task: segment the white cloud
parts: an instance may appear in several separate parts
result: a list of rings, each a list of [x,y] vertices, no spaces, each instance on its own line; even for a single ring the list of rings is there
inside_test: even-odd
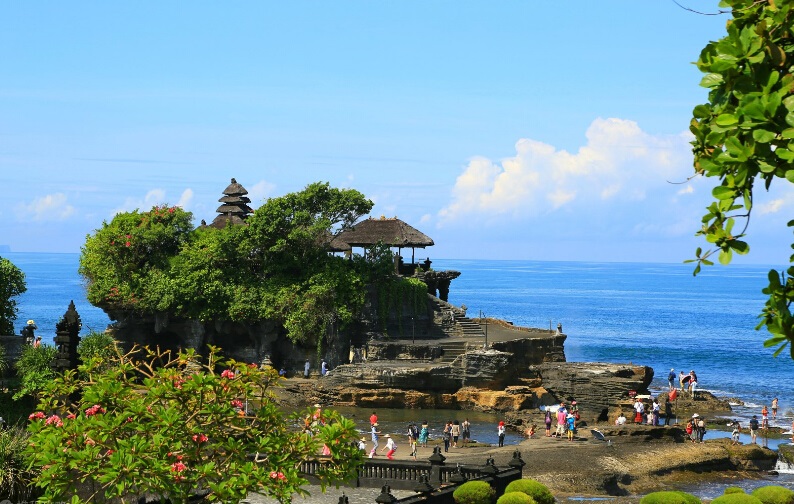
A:
[[[273,184],[264,180],[262,180],[249,189],[248,197],[251,201],[251,207],[254,209],[258,208],[264,201],[268,197],[272,194],[276,186]]]
[[[194,194],[192,189],[189,188],[184,190],[179,200],[176,205],[184,209],[189,207],[192,201]]]
[[[676,194],[681,195],[691,194],[694,193],[694,189],[692,185],[691,184],[687,184],[687,185],[677,192]]]
[[[516,144],[516,154],[499,162],[480,157],[472,158],[457,179],[452,191],[451,201],[439,212],[440,223],[462,221],[477,216],[485,218],[510,215],[521,219],[541,216],[565,208],[586,212],[594,205],[619,205],[634,201],[642,201],[662,192],[672,196],[671,181],[685,180],[692,173],[688,139],[685,135],[667,136],[654,136],[643,132],[634,121],[610,118],[594,120],[586,133],[587,143],[572,153],[532,139],[520,139]]]
[[[73,206],[68,204],[66,195],[62,193],[56,193],[34,199],[30,204],[20,204],[15,208],[18,219],[25,221],[30,220],[38,222],[53,221],[61,221],[65,220],[74,214],[75,210]]]
[[[157,188],[147,192],[143,199],[129,197],[125,199],[124,203],[118,208],[113,209],[110,214],[112,217],[119,213],[135,211],[133,210],[148,211],[153,207],[167,203],[165,190]]]
[[[785,201],[779,198],[768,202],[758,207],[758,213],[762,215],[765,214],[770,214],[779,212],[783,208]]]

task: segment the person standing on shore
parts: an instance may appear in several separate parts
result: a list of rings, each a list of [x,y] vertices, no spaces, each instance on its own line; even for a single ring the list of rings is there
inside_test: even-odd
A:
[[[557,424],[555,433],[553,437],[560,439],[564,436],[565,432],[565,425],[566,421],[567,413],[564,403],[561,403],[558,409],[556,414]]]
[[[24,338],[25,344],[31,346],[34,344],[35,338],[34,330],[36,330],[37,326],[33,320],[28,320],[25,326],[21,329],[21,334]]]
[[[690,371],[689,390],[693,401],[694,400],[696,399],[695,392],[696,394],[697,380],[697,376],[694,371],[694,370]]]
[[[768,424],[768,409],[766,405],[764,405],[761,412],[762,416],[761,428],[763,429],[767,429],[769,425]]]
[[[772,400],[771,407],[773,419],[777,419],[776,418],[778,407],[778,398],[776,397]]]
[[[471,425],[467,417],[461,425],[461,429],[462,445],[463,447],[467,447],[471,437],[470,432],[470,427]]]
[[[576,424],[575,426],[576,421],[575,417],[572,413],[568,413],[566,417],[567,427],[567,436],[569,441],[574,441],[574,436],[576,429]]]
[[[444,451],[448,453],[451,439],[451,432],[452,422],[450,419],[445,425],[442,433],[444,445]]]
[[[498,445],[499,447],[503,447],[504,446],[504,442],[506,431],[505,425],[504,421],[500,421],[497,428],[498,441]]]
[[[673,415],[672,405],[672,401],[671,401],[668,396],[668,400],[665,403],[665,426],[669,426],[670,424],[671,419]]]
[[[394,459],[394,454],[397,448],[395,443],[393,439],[389,434],[385,434],[384,438],[386,438],[386,444],[383,450],[387,452],[387,457],[390,461]]]
[[[739,444],[739,440],[741,431],[741,426],[738,420],[733,422],[732,441],[732,445],[736,445]]]
[[[757,415],[753,415],[753,416],[749,423],[749,427],[751,439],[752,444],[757,444],[757,432],[759,425],[757,418]]]
[[[453,447],[456,448],[458,447],[457,443],[460,436],[460,425],[458,420],[454,420],[451,426],[451,432]]]
[[[304,377],[308,379],[310,374],[310,363],[309,359],[306,359],[304,366]]]
[[[410,452],[409,456],[412,456],[415,461],[417,458],[417,442],[418,432],[416,428],[415,424],[411,423],[408,427],[407,433]]]
[[[652,405],[652,425],[655,426],[659,426],[660,408],[660,403],[659,405],[658,399],[654,398]]]
[[[637,424],[641,424],[643,415],[645,411],[645,407],[640,398],[636,398],[634,406],[635,414],[634,422]]]
[[[550,409],[547,406],[545,409],[545,419],[546,433],[546,437],[551,437],[551,430],[552,418]]]
[[[685,380],[686,376],[683,370],[679,372],[679,382],[682,395],[685,391],[686,386],[685,384]]]
[[[425,419],[422,424],[419,434],[418,442],[421,447],[427,447],[427,443],[429,435],[429,430],[428,423]]]
[[[675,373],[674,368],[671,368],[670,373],[669,371],[668,378],[669,390],[672,390],[671,391],[675,388],[674,386],[674,382],[676,377]]]

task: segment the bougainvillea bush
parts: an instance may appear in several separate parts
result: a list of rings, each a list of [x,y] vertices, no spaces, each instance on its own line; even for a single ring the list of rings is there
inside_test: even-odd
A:
[[[199,493],[208,501],[236,502],[255,491],[287,503],[293,495],[306,494],[302,488],[308,483],[300,471],[301,462],[312,458],[327,444],[332,455],[325,457],[317,475],[323,485],[340,483],[351,478],[362,461],[354,423],[329,410],[306,430],[298,428],[300,413],[287,417],[278,407],[272,394],[279,378],[273,370],[222,358],[214,347],[204,360],[191,350],[174,355],[141,348],[117,357],[117,366],[103,366],[97,358],[53,381],[44,394],[37,411],[30,415],[30,439],[26,455],[31,465],[41,470],[35,484],[42,488],[44,501],[100,502],[111,498],[133,503],[143,493],[182,503]]]

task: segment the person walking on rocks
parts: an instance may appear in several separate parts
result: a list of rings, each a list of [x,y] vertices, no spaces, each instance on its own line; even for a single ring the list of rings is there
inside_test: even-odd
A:
[[[776,418],[778,407],[778,398],[776,397],[772,400],[771,407],[773,419],[777,419]]]
[[[409,455],[415,460],[417,459],[417,443],[418,431],[413,423],[409,425],[407,433],[408,439],[409,447],[411,451]]]
[[[447,452],[449,451],[451,436],[452,421],[450,419],[445,425],[442,434],[444,445],[444,451]]]
[[[504,446],[504,442],[506,431],[505,425],[504,421],[500,421],[497,428],[498,441],[498,445],[499,447],[503,447]]]
[[[670,424],[671,418],[673,417],[672,402],[668,397],[667,401],[665,403],[665,426],[669,426]]]
[[[672,390],[671,391],[675,388],[674,386],[674,382],[676,377],[674,369],[672,367],[668,375],[668,380],[669,390]]]
[[[766,405],[764,405],[761,412],[762,416],[761,429],[767,429],[769,425],[768,422],[768,409]]]
[[[652,405],[652,425],[655,426],[659,426],[660,410],[660,405],[658,401],[658,399],[654,398]]]
[[[634,422],[637,424],[641,424],[643,415],[645,412],[645,408],[643,403],[640,398],[636,398],[634,406],[635,414]]]
[[[685,379],[687,375],[686,376],[683,370],[679,372],[679,382],[682,395],[685,391],[686,387],[686,383]]]
[[[378,423],[371,424],[371,438],[373,442],[374,446],[370,452],[370,457],[368,458],[373,458],[377,453],[377,449],[379,445],[379,435],[382,433],[376,429],[378,429]]]
[[[467,417],[461,425],[461,433],[462,443],[463,447],[467,447],[471,437],[470,432],[470,427],[471,425]]]
[[[739,422],[740,421],[734,421],[733,424],[733,429],[731,437],[732,439],[732,445],[736,445],[739,444],[739,440],[741,431],[741,426]]]
[[[304,366],[304,376],[305,378],[309,378],[310,372],[310,360],[308,359],[306,359]]]
[[[749,423],[749,426],[751,441],[753,444],[757,444],[757,432],[759,425],[757,418],[757,415],[753,415],[753,416]]]
[[[565,434],[565,428],[567,413],[564,403],[561,403],[557,411],[556,417],[557,421],[556,429],[554,437],[561,439]]]
[[[693,401],[694,400],[696,399],[696,390],[698,379],[697,381],[697,376],[693,370],[690,371],[689,390]]]

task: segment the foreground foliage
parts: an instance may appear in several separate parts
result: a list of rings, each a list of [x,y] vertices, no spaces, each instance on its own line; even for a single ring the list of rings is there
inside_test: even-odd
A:
[[[38,400],[39,394],[49,385],[56,375],[55,371],[52,369],[51,364],[57,353],[57,348],[49,345],[44,345],[37,347],[26,345],[23,349],[19,358],[14,364],[16,369],[19,387],[13,398],[17,400],[27,396],[33,397],[35,401]]]
[[[768,485],[766,486],[760,487],[753,491],[752,495],[760,500],[764,504],[794,504],[794,491],[779,485]]]
[[[35,479],[36,473],[34,469],[29,469],[23,455],[28,443],[28,435],[22,427],[13,426],[4,430],[0,430],[0,499],[6,499],[16,502],[29,500],[34,494],[31,482]]]
[[[682,491],[660,491],[650,493],[642,497],[639,504],[699,504],[702,502],[696,496]]]
[[[794,78],[791,71],[794,58],[794,4],[787,2],[740,0],[722,0],[719,6],[732,8],[726,36],[709,44],[703,49],[697,62],[698,68],[706,74],[700,84],[709,89],[708,102],[694,108],[690,129],[696,139],[692,141],[696,174],[720,180],[712,192],[714,200],[708,207],[698,234],[703,236],[712,248],[704,252],[700,247],[696,252],[696,275],[702,265],[712,265],[715,253],[722,264],[730,263],[734,254],[748,254],[750,245],[745,240],[757,183],[768,189],[775,182],[786,181],[794,184]],[[769,284],[763,291],[768,297],[758,329],[765,326],[771,335],[765,346],[777,346],[776,355],[794,340],[794,317],[790,308],[794,295],[794,265],[784,272],[772,270],[768,274]],[[794,344],[789,347],[794,359]],[[794,263],[794,254],[788,261]],[[794,219],[787,226],[794,226]]]
[[[458,487],[453,493],[453,498],[456,504],[491,504],[495,494],[495,491],[488,482],[482,481],[467,481]]]
[[[505,492],[523,492],[531,497],[539,504],[554,504],[555,501],[553,496],[547,487],[538,481],[531,479],[521,479],[510,482],[506,487]]]
[[[8,259],[0,257],[0,334],[5,335],[10,335],[15,333],[14,324],[18,314],[17,297],[26,292],[27,288],[24,273]]]
[[[207,493],[208,501],[236,502],[255,491],[287,503],[293,494],[302,495],[307,482],[299,470],[302,462],[315,456],[325,444],[332,452],[318,474],[323,485],[348,481],[362,461],[354,423],[330,411],[311,425],[309,433],[295,429],[301,418],[287,418],[278,407],[271,392],[280,377],[272,370],[221,358],[213,348],[204,362],[191,350],[174,355],[139,349],[129,354],[118,356],[114,366],[100,366],[96,359],[56,379],[45,391],[37,412],[30,415],[30,442],[26,454],[32,467],[42,471],[34,483],[42,489],[44,501],[61,501],[77,494],[82,501],[100,502],[106,499],[123,498],[132,500],[145,492],[183,504],[198,491]],[[68,400],[79,392],[79,399]]]

